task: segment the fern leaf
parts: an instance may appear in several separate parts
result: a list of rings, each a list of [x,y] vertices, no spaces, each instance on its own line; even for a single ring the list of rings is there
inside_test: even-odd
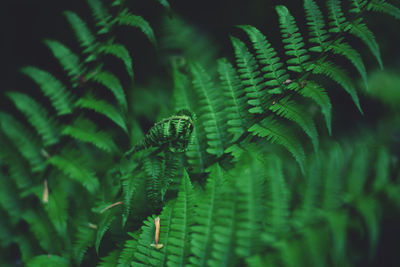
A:
[[[188,162],[195,172],[204,172],[206,165],[207,158],[206,147],[207,146],[206,137],[203,127],[200,123],[195,123],[195,125],[190,142],[188,146],[188,150],[185,152]],[[174,98],[175,106],[176,111],[185,109],[190,110],[194,110],[196,106],[195,102],[192,98],[192,94],[189,93],[190,83],[187,77],[178,70],[176,66],[173,66],[174,93],[173,98]]]
[[[82,225],[78,227],[77,228],[77,232],[75,235],[75,243],[74,241],[72,252],[73,250],[73,257],[78,267],[81,263],[85,253],[86,253],[87,249],[93,245],[95,241],[96,233],[97,232],[93,229],[89,228],[87,224],[86,225]]]
[[[379,220],[378,216],[379,204],[375,198],[369,197],[365,197],[357,200],[357,208],[364,220],[369,236],[368,235],[369,243],[369,252],[368,254],[370,259],[372,259],[378,242],[379,232]]]
[[[313,73],[318,74],[322,74],[329,77],[330,78],[343,87],[347,93],[351,96],[354,103],[361,113],[363,113],[363,112],[360,105],[358,96],[356,90],[352,81],[350,77],[348,77],[344,70],[337,66],[333,63],[328,61],[320,61],[314,66],[313,71]]]
[[[238,70],[242,84],[245,89],[246,95],[248,99],[248,103],[251,107],[248,111],[251,113],[262,113],[264,109],[263,106],[264,94],[263,90],[262,77],[260,77],[260,73],[258,65],[254,57],[248,50],[245,44],[235,37],[231,37],[231,41],[233,45],[235,53]]]
[[[334,54],[338,54],[342,55],[348,59],[356,68],[360,74],[366,87],[367,88],[368,88],[367,75],[366,69],[362,59],[360,53],[349,45],[348,43],[342,42],[336,42],[333,44],[328,48],[332,50]]]
[[[99,188],[99,183],[97,178],[92,170],[85,166],[83,160],[79,158],[79,154],[75,151],[68,151],[65,155],[61,155],[53,156],[48,160],[49,163],[57,168],[62,172],[72,179],[82,184],[89,192],[93,193]]]
[[[194,255],[189,258],[190,266],[208,266],[207,262],[211,258],[213,238],[213,222],[216,220],[218,208],[218,196],[221,183],[222,170],[217,163],[211,170],[210,176],[207,181],[205,194],[197,205],[195,212],[196,224],[192,227],[191,236],[191,253]]]
[[[109,32],[109,28],[113,25],[110,21],[111,20],[111,16],[108,12],[108,11],[99,0],[89,0],[87,1],[92,11],[92,13],[96,21],[96,25],[100,27],[101,29],[97,33],[101,34]]]
[[[324,170],[324,183],[322,193],[322,205],[323,209],[327,211],[331,210],[336,209],[342,204],[341,194],[343,185],[341,179],[343,175],[342,170],[344,158],[343,153],[339,145],[335,144],[329,151],[328,157],[323,160],[326,162],[326,166]]]
[[[28,261],[27,263],[27,267],[51,267],[55,266],[66,267],[70,266],[69,261],[66,259],[60,256],[47,254],[48,255],[40,255],[36,256]]]
[[[132,79],[133,79],[132,59],[126,47],[120,44],[110,43],[112,44],[104,44],[99,47],[99,51],[102,53],[112,55],[121,60],[122,60],[125,66],[127,72]]]
[[[152,157],[150,156],[144,160],[144,168],[147,177],[146,182],[147,195],[151,202],[156,206],[160,205],[161,199],[161,181],[163,174],[163,159],[160,157]]]
[[[124,247],[121,252],[118,260],[118,264],[117,267],[130,267],[131,265],[131,263],[134,259],[134,253],[137,248],[138,244],[138,240],[136,239],[140,238],[135,234],[137,233],[127,233],[133,237],[133,239],[130,239],[125,242]]]
[[[368,177],[369,169],[369,155],[368,148],[363,145],[358,146],[360,147],[356,147],[354,154],[352,155],[352,159],[351,164],[349,170],[349,174],[347,178],[347,191],[349,195],[348,198],[355,198],[360,195],[361,195],[364,190],[364,187]]]
[[[268,167],[266,169],[266,174],[267,181],[266,185],[267,189],[266,198],[267,203],[266,207],[265,220],[267,227],[267,232],[275,234],[281,234],[288,230],[289,206],[289,191],[286,184],[285,178],[283,175],[282,162],[279,157],[270,156],[264,161]]]
[[[390,155],[386,148],[383,146],[379,148],[375,166],[375,178],[373,183],[373,187],[375,191],[381,190],[382,189],[387,185],[389,181],[390,167]]]
[[[53,224],[55,229],[60,236],[65,239],[67,238],[67,233],[68,205],[68,201],[66,192],[65,188],[59,186],[55,188],[50,192],[49,197],[48,203],[44,206],[47,212],[50,220]]]
[[[280,26],[284,44],[285,52],[289,59],[287,61],[288,66],[288,70],[296,72],[303,72],[305,68],[305,64],[310,57],[307,53],[307,51],[304,47],[303,37],[301,35],[297,26],[294,17],[290,13],[288,9],[284,6],[281,5],[276,7],[276,10],[279,16]]]
[[[281,63],[276,51],[267,40],[265,36],[257,29],[249,25],[238,26],[247,33],[251,41],[256,52],[256,57],[258,61],[262,67],[261,71],[265,80],[266,80],[265,85],[270,87],[269,93],[271,94],[275,93],[280,94],[284,89],[283,84],[289,77],[286,71],[283,67],[283,63]]]
[[[79,141],[93,144],[95,146],[110,153],[117,150],[116,146],[111,137],[105,132],[97,131],[95,123],[94,123],[88,119],[80,117],[74,121],[71,125],[67,125],[62,131],[62,135],[66,135],[71,137]]]
[[[315,153],[311,160],[310,164],[308,165],[305,186],[303,193],[301,206],[297,211],[297,216],[298,214],[300,224],[304,224],[311,223],[314,221],[316,213],[315,212],[319,207],[321,180],[321,174],[322,170],[321,166],[320,153]]]
[[[116,217],[115,211],[111,210],[110,209],[102,219],[99,224],[97,229],[95,243],[95,248],[98,255],[99,253],[99,249],[101,241],[104,235],[108,230],[110,228],[111,224],[114,220]],[[117,262],[116,258],[115,261],[116,262]]]
[[[133,163],[132,169],[130,172],[124,173],[121,177],[122,184],[123,200],[125,210],[123,214],[123,224],[124,226],[126,222],[131,209],[133,196],[137,189],[141,178],[143,178],[138,174],[140,173],[134,172],[134,170],[137,165]]]
[[[94,55],[93,53],[96,49],[97,45],[95,36],[93,34],[84,21],[75,13],[71,11],[65,11],[64,14],[75,33],[75,35],[82,48],[84,48],[84,53],[88,53],[92,56]]]
[[[45,96],[49,98],[53,106],[57,111],[57,115],[63,115],[72,113],[72,104],[73,100],[71,94],[68,92],[63,84],[49,73],[45,71],[39,69],[35,67],[28,66],[21,69],[21,72],[30,77],[34,82],[38,84]]]
[[[69,77],[73,80],[75,80],[83,74],[85,70],[84,69],[80,62],[79,57],[79,56],[73,53],[70,49],[60,42],[53,40],[48,40],[48,39],[43,42],[49,47],[49,48],[54,56],[56,58],[63,68],[63,69],[67,71]]]
[[[142,31],[154,46],[157,47],[157,44],[155,36],[153,30],[150,25],[145,19],[140,16],[134,15],[129,12],[126,10],[119,14],[117,18],[117,23],[118,21],[119,25],[123,25],[138,28]]]
[[[164,5],[164,9],[165,7],[169,12],[170,8],[170,5],[168,1],[166,0],[157,0],[163,7]]]
[[[125,93],[123,88],[119,80],[115,75],[111,73],[106,71],[96,73],[90,78],[94,81],[102,85],[111,91],[115,97],[118,102],[120,106],[123,110],[127,110],[127,103]]]
[[[113,250],[115,251],[111,251],[107,256],[101,258],[101,260],[100,264],[96,265],[99,267],[115,267],[118,259],[119,257],[120,251],[118,250]]]
[[[371,1],[370,1],[367,8],[375,12],[379,12],[391,15],[392,16],[396,19],[400,19],[400,9],[397,7],[389,3],[384,0],[373,0]]]
[[[326,123],[327,128],[330,135],[331,135],[331,113],[332,107],[329,96],[327,94],[324,88],[323,88],[319,85],[316,83],[311,81],[307,81],[304,87],[300,89],[299,85],[295,83],[289,84],[288,89],[297,91],[298,92],[303,96],[312,99],[316,104],[320,106],[322,114],[324,115]]]
[[[153,249],[151,246],[154,242],[155,231],[154,218],[150,217],[143,222],[141,229],[141,233],[138,239],[137,247],[134,253],[135,260],[130,264],[133,266],[159,266],[157,265],[150,264],[150,259],[152,259]],[[160,221],[161,224],[164,221]],[[162,249],[165,250],[165,248]]]
[[[75,106],[92,110],[105,116],[115,123],[115,124],[119,126],[126,132],[128,132],[127,126],[124,118],[118,110],[113,106],[106,101],[105,100],[97,99],[92,96],[90,94],[80,98],[79,99],[75,104]]]
[[[45,169],[46,165],[40,152],[41,148],[39,144],[39,140],[32,136],[28,130],[18,121],[15,118],[8,114],[0,112],[0,126],[4,134],[9,138],[18,150],[29,163],[33,172],[40,172]]]
[[[233,142],[239,138],[247,130],[249,123],[250,119],[247,114],[247,101],[246,97],[242,93],[242,87],[238,76],[233,66],[224,58],[218,60],[218,70],[222,84],[222,88],[227,101],[225,101],[225,114],[227,114],[227,123],[230,127],[226,130],[232,134],[233,134],[232,141]]]
[[[344,259],[346,251],[346,239],[347,231],[348,217],[345,213],[333,212],[329,212],[326,216],[330,227],[332,232],[333,242],[333,247],[332,252],[334,260],[334,263],[340,263]]]
[[[194,222],[193,220],[194,216],[193,210],[194,206],[194,198],[192,186],[188,175],[185,171],[182,181],[182,184],[172,211],[172,218],[175,218],[171,222],[170,228],[171,230],[169,234],[167,251],[168,255],[167,262],[167,266],[185,266],[188,262],[188,257],[190,253],[190,243],[191,238],[189,234],[191,232],[191,228]]]
[[[204,126],[206,134],[208,146],[206,150],[209,153],[215,155],[220,156],[224,153],[225,145],[228,139],[225,126],[225,115],[223,109],[223,99],[218,95],[210,78],[203,68],[198,64],[193,64],[190,66],[193,77],[193,85],[197,92],[199,97],[199,107],[200,119]]]
[[[329,16],[328,14],[330,20],[329,24],[330,28],[329,27],[329,32],[332,32],[336,33],[343,32],[346,28],[348,24],[345,17],[341,7],[341,1],[339,0],[327,0],[327,5],[329,13]]]
[[[285,128],[280,125],[270,116],[264,118],[261,122],[253,125],[248,131],[251,132],[255,135],[262,137],[266,137],[268,141],[272,143],[276,143],[283,146],[291,153],[298,163],[303,173],[304,173],[304,168],[305,154],[300,142],[297,141],[294,137],[289,134]]]
[[[378,43],[376,42],[374,34],[370,31],[366,24],[361,22],[361,19],[351,24],[350,33],[355,36],[361,39],[367,46],[375,57],[378,62],[381,69],[383,69],[383,65],[380,53],[380,51]]]
[[[314,0],[304,0],[304,6],[306,13],[307,23],[310,29],[310,34],[311,38],[309,40],[310,43],[316,44],[316,46],[309,48],[310,51],[318,52],[322,52],[326,47],[329,36],[328,32],[325,29],[325,23],[323,15],[317,4],[316,4]]]
[[[17,108],[26,116],[30,124],[34,127],[41,137],[45,146],[53,145],[59,141],[58,125],[54,118],[50,117],[46,109],[33,99],[27,95],[22,93],[14,92],[10,92],[6,94],[14,103]]]
[[[237,218],[236,245],[235,252],[242,257],[247,257],[252,255],[259,251],[260,247],[260,240],[259,235],[262,230],[263,218],[260,214],[265,214],[263,202],[265,189],[265,173],[262,169],[263,163],[252,153],[243,154],[236,169],[232,172],[235,176],[235,185],[237,188],[237,195],[238,209]]]
[[[285,97],[274,104],[270,106],[270,110],[277,114],[277,115],[281,116],[298,124],[303,130],[310,138],[313,144],[315,151],[317,151],[319,143],[318,140],[318,134],[314,123],[312,119],[309,115],[305,115],[306,113],[305,109],[303,108],[294,101],[290,100],[290,97]]]
[[[230,184],[224,187],[223,193],[219,199],[218,209],[216,218],[213,224],[213,240],[211,256],[212,257],[208,262],[209,266],[222,267],[234,266],[237,262],[238,257],[235,252],[237,245],[237,240],[236,235],[238,224],[237,217],[238,219],[239,205],[237,196],[238,194],[238,189]]]
[[[352,6],[349,10],[349,12],[354,13],[362,13],[363,9],[367,6],[367,0],[351,0],[351,6]]]

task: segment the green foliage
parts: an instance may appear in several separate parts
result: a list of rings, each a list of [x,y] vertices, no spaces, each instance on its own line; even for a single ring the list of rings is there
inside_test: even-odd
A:
[[[398,93],[395,74],[367,74],[367,66],[351,35],[361,40],[382,67],[378,41],[366,25],[366,11],[384,12],[399,19],[399,9],[383,0],[362,1],[354,0],[345,4],[338,0],[327,0],[327,13],[313,0],[304,0],[305,26],[283,4],[276,7],[282,45],[276,48],[263,32],[250,25],[238,25],[244,38],[229,36],[233,47],[226,51],[235,61],[223,58],[207,36],[175,15],[168,1],[157,1],[173,18],[161,19],[155,31],[144,18],[129,11],[126,1],[88,0],[94,23],[86,21],[73,11],[64,11],[82,51],[73,51],[60,41],[48,40],[43,41],[65,73],[64,79],[37,67],[24,67],[21,71],[41,89],[34,93],[9,91],[5,100],[13,104],[3,107],[0,116],[0,214],[0,249],[8,249],[15,244],[20,252],[20,260],[27,266],[274,266],[342,266],[365,265],[382,245],[380,239],[385,212],[400,205],[396,141],[387,134],[396,132]],[[359,73],[370,98],[385,107],[387,118],[374,129],[365,127],[351,132],[344,129],[340,135],[331,134],[344,119],[354,124],[353,118],[339,117],[341,89],[348,93],[358,110],[362,113],[357,83],[351,71]],[[153,85],[142,85],[133,69],[133,59],[139,51],[131,51],[120,36],[127,28],[122,25],[140,29],[128,36],[142,34],[157,48],[157,60],[153,64],[164,63],[165,74],[150,73]],[[109,56],[123,64],[119,71],[105,59]],[[350,71],[337,55],[343,56],[356,69]],[[172,89],[161,95],[157,86]],[[9,258],[0,258],[0,264],[9,264]],[[321,131],[323,119],[328,131]],[[388,109],[385,102],[393,104]],[[359,256],[369,254],[369,259]]]

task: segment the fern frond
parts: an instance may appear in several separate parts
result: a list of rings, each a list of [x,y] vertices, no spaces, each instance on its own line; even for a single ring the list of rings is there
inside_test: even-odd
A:
[[[266,139],[272,143],[276,143],[283,146],[291,153],[298,163],[303,173],[304,173],[304,168],[305,154],[302,146],[300,142],[291,135],[283,126],[278,124],[271,116],[267,116],[269,117],[264,118],[261,122],[253,125],[249,130],[254,135],[262,137],[266,137]]]
[[[77,231],[75,235],[75,241],[72,248],[73,256],[74,260],[78,266],[80,265],[85,254],[88,248],[94,245],[96,235],[96,231],[93,229],[89,228],[88,224],[84,225],[82,225],[77,227]]]
[[[306,66],[305,62],[306,63],[310,57],[307,52],[303,39],[296,24],[294,17],[290,13],[288,9],[284,6],[280,5],[281,6],[276,6],[276,10],[279,16],[279,21],[285,50],[285,54],[290,58],[287,61],[288,66],[288,70],[295,72],[303,72]]]
[[[104,54],[112,55],[121,60],[124,64],[127,72],[132,79],[133,79],[134,76],[132,66],[132,59],[126,47],[120,44],[112,43],[108,44],[102,44],[99,48],[99,52],[103,53]]]
[[[51,267],[55,266],[66,267],[70,266],[70,264],[68,260],[60,256],[47,254],[48,255],[40,255],[36,256],[28,261],[27,263],[27,267],[37,267],[41,266],[46,267]]]
[[[351,79],[346,73],[345,71],[338,66],[333,63],[329,61],[320,61],[315,64],[313,69],[313,73],[318,74],[322,74],[330,78],[343,87],[347,93],[351,96],[354,103],[361,113],[363,113],[363,112],[360,105],[359,100],[357,93],[357,92]]]
[[[349,12],[354,13],[362,13],[363,9],[367,6],[368,2],[367,0],[351,0],[351,6],[352,6],[349,10]]]
[[[111,224],[115,219],[116,218],[116,214],[115,210],[112,209],[107,211],[106,214],[99,223],[98,226],[96,234],[95,243],[95,248],[98,255],[99,253],[99,249],[101,241],[104,235],[108,230],[110,228]],[[117,262],[117,259],[115,259],[115,262]]]
[[[48,39],[43,41],[48,47],[51,51],[54,56],[58,61],[63,68],[63,69],[67,71],[68,75],[73,81],[77,80],[79,76],[83,74],[85,70],[80,62],[79,56],[72,52],[70,49],[60,42],[55,40],[50,40]]]
[[[75,13],[71,11],[65,11],[64,14],[66,17],[71,27],[74,31],[76,37],[79,43],[84,50],[84,54],[85,53],[91,54],[90,55],[87,60],[87,61],[91,61],[98,44],[97,44],[95,36],[93,34],[84,21]]]
[[[209,153],[220,157],[224,152],[228,138],[226,131],[225,122],[226,118],[224,113],[223,106],[224,101],[215,89],[211,79],[203,68],[198,64],[192,64],[190,67],[193,78],[193,85],[197,92],[199,97],[199,107],[200,119],[204,126],[206,134],[208,146],[206,150]]]
[[[256,57],[258,61],[262,67],[261,71],[266,82],[264,84],[271,89],[267,92],[271,94],[277,94],[281,93],[284,89],[283,85],[285,81],[290,77],[286,72],[285,68],[283,68],[283,63],[280,62],[280,59],[277,55],[277,53],[270,43],[268,42],[266,38],[259,30],[252,26],[247,25],[238,26],[247,33],[249,37],[253,44],[256,53]]]
[[[141,232],[139,236],[136,249],[134,252],[134,260],[131,264],[131,266],[139,267],[140,266],[160,266],[156,264],[150,264],[150,260],[154,260],[155,250],[151,246],[154,242],[155,231],[154,218],[148,217],[143,223],[141,228]],[[160,220],[161,226],[162,226],[163,221]],[[166,250],[163,247],[162,250]]]
[[[197,205],[195,211],[196,222],[191,231],[191,253],[194,255],[189,258],[190,266],[209,266],[207,261],[211,258],[214,229],[213,224],[217,217],[218,207],[218,197],[221,184],[222,169],[217,163],[211,170],[210,176],[207,181],[206,190],[201,200]]]
[[[163,159],[160,157],[150,157],[144,159],[143,167],[147,177],[146,181],[146,185],[147,195],[153,205],[157,206],[160,204],[161,200],[161,181],[163,174]]]
[[[57,123],[53,117],[50,117],[46,109],[33,99],[27,95],[22,93],[14,92],[10,92],[6,94],[14,103],[17,108],[26,116],[30,124],[34,127],[41,137],[45,146],[53,145],[58,142],[59,138],[59,127]]]
[[[73,98],[62,83],[49,73],[35,67],[28,66],[21,69],[21,72],[28,76],[37,84],[38,84],[45,96],[49,98],[53,106],[57,111],[57,115],[63,115],[72,113],[73,108],[72,107]]]
[[[120,13],[116,19],[119,25],[123,25],[138,28],[142,31],[154,46],[157,47],[157,44],[155,36],[153,30],[150,25],[143,17],[131,14],[129,11],[125,10],[124,11]]]
[[[371,1],[370,1],[367,8],[372,11],[377,12],[388,14],[392,16],[396,19],[400,19],[400,9],[397,7],[389,3],[384,0],[373,0]]]
[[[315,151],[317,151],[319,143],[318,138],[318,134],[314,123],[311,117],[304,114],[307,114],[306,110],[294,101],[289,99],[291,97],[286,97],[274,103],[276,104],[271,105],[269,109],[278,115],[283,117],[294,122],[300,126],[303,130],[310,138],[313,144]]]
[[[389,181],[390,169],[390,154],[387,149],[383,146],[379,148],[376,161],[375,168],[375,177],[373,185],[374,190],[377,191],[382,189],[387,185]]]
[[[0,126],[2,131],[15,146],[17,149],[29,163],[33,172],[39,172],[43,171],[46,167],[46,163],[43,158],[40,151],[41,151],[40,141],[31,134],[20,122],[10,115],[6,113],[0,112]]]
[[[312,99],[316,104],[320,106],[322,114],[324,115],[326,123],[327,128],[330,135],[331,135],[331,113],[332,107],[329,96],[327,94],[324,88],[319,85],[316,83],[308,80],[303,88],[298,84],[296,83],[289,84],[288,89],[297,91],[300,94],[305,97]]]
[[[206,135],[204,132],[203,125],[196,123],[193,131],[191,139],[186,152],[186,157],[187,155],[189,165],[193,168],[195,172],[204,172],[206,165],[206,156],[207,158],[206,148],[207,144],[206,139]],[[188,88],[190,88],[190,83],[188,78],[178,70],[176,66],[173,66],[174,95],[173,96],[175,104],[175,109],[176,111],[185,109],[189,110],[193,110],[196,106]]]
[[[264,109],[264,90],[262,82],[262,77],[260,75],[259,67],[254,57],[248,50],[246,46],[243,42],[236,38],[231,36],[231,41],[233,45],[235,53],[238,71],[242,84],[245,89],[246,94],[248,101],[247,101],[251,108],[247,111],[250,113],[262,113]]]
[[[185,171],[182,181],[182,184],[172,211],[172,218],[175,219],[171,221],[169,234],[167,251],[168,255],[167,261],[167,265],[172,266],[185,266],[188,262],[188,257],[190,254],[190,248],[191,238],[189,234],[191,232],[191,228],[194,222],[194,195],[192,186],[188,175]]]
[[[259,236],[262,229],[263,221],[264,217],[259,214],[265,214],[265,208],[263,203],[265,188],[265,171],[262,170],[263,163],[252,153],[245,153],[239,161],[237,168],[232,171],[237,189],[237,199],[238,209],[237,218],[236,245],[235,252],[242,257],[247,257],[252,255],[259,251],[260,247],[260,240]]]
[[[111,20],[112,18],[108,11],[99,0],[89,0],[87,1],[92,11],[92,13],[96,21],[96,25],[100,27],[101,28],[98,32],[98,34],[101,34],[109,32],[109,30],[112,25]]]
[[[68,206],[68,202],[66,188],[61,188],[63,187],[59,186],[50,191],[48,202],[45,206],[47,212],[50,220],[54,226],[56,231],[62,238],[67,239],[67,232]]]
[[[84,108],[92,110],[103,115],[107,117],[117,125],[121,127],[125,132],[128,132],[127,126],[124,118],[120,112],[113,106],[106,101],[105,100],[97,99],[93,96],[89,94],[85,96],[80,98],[79,99],[75,104],[76,107]]]
[[[113,74],[107,71],[102,71],[97,73],[96,73],[90,78],[94,81],[102,85],[111,91],[112,93],[115,97],[118,102],[120,107],[124,110],[127,110],[127,102],[124,90],[118,78]]]
[[[352,23],[351,22],[350,33],[353,35],[361,39],[370,50],[371,52],[375,57],[378,62],[381,69],[383,69],[383,65],[380,53],[380,51],[378,43],[376,42],[374,34],[370,31],[366,24],[362,22],[362,18]]]
[[[315,52],[322,52],[326,48],[329,35],[325,28],[325,23],[323,15],[317,4],[316,4],[314,0],[304,0],[304,6],[306,13],[307,23],[309,27],[310,31],[310,37],[309,42],[317,45],[312,47],[308,50]]]
[[[171,9],[169,2],[166,0],[157,0],[169,13]]]
[[[329,32],[332,32],[337,33],[345,31],[348,25],[348,23],[345,17],[341,7],[341,1],[339,0],[327,0],[327,5],[329,13],[329,15],[328,16],[330,20],[329,24],[330,28],[329,27]]]
[[[266,201],[265,214],[264,219],[267,226],[266,231],[273,234],[278,235],[283,233],[288,230],[289,206],[289,191],[286,184],[285,178],[283,174],[282,162],[280,158],[273,156],[269,156],[264,160],[266,165],[269,166],[266,169]]]
[[[363,145],[359,145],[355,150],[351,158],[352,158],[351,163],[349,169],[349,174],[346,180],[347,182],[347,190],[348,194],[347,198],[352,199],[363,194],[361,193],[364,192],[364,187],[368,177],[369,169],[369,150]]]
[[[95,123],[88,119],[82,117],[78,117],[72,124],[66,126],[62,131],[62,135],[66,135],[71,137],[79,141],[86,143],[90,143],[97,147],[110,153],[117,150],[117,148],[114,142],[111,137],[108,133],[102,131],[98,131]]]
[[[101,260],[100,264],[97,265],[97,267],[115,267],[115,265],[119,257],[120,251],[118,250],[113,250],[115,251],[111,251],[107,256],[101,258]]]
[[[94,193],[99,187],[99,182],[93,170],[89,169],[86,165],[83,160],[76,151],[68,151],[62,155],[58,155],[50,157],[48,161],[49,163],[59,169],[63,173],[72,179],[77,181],[77,182],[82,184],[89,192]]]
[[[142,178],[140,174],[141,173],[139,173],[133,170],[138,166],[135,164],[131,164],[134,166],[131,166],[129,171],[125,173],[122,174],[121,179],[122,183],[122,187],[123,201],[125,209],[123,214],[122,217],[123,217],[122,221],[123,225],[125,225],[131,209],[132,203],[132,201],[134,194],[138,188],[139,183]]]
[[[368,87],[367,76],[367,72],[361,56],[359,52],[350,46],[348,43],[344,42],[336,42],[332,44],[331,44],[329,48],[334,54],[338,54],[342,55],[348,59],[356,68],[360,74],[367,89]]]
[[[213,239],[211,257],[212,257],[208,262],[209,265],[215,267],[223,267],[234,266],[237,262],[238,257],[235,252],[237,245],[237,237],[236,235],[238,227],[238,221],[237,221],[239,209],[239,205],[237,196],[238,194],[238,188],[230,184],[224,187],[223,192],[218,200],[219,201],[217,214],[213,228]]]
[[[227,131],[232,134],[232,142],[238,139],[247,129],[250,124],[251,120],[248,115],[247,111],[247,99],[243,92],[240,80],[234,67],[224,58],[218,60],[218,69],[219,75],[222,85],[221,85],[226,99],[225,104],[225,108],[224,110],[228,120],[227,123],[230,127],[228,127]]]
[[[379,202],[375,198],[371,197],[365,197],[357,200],[357,208],[361,215],[366,226],[368,232],[369,246],[369,259],[372,259],[374,255],[378,241],[379,231]]]
[[[343,152],[338,144],[335,144],[329,151],[327,156],[324,160],[326,163],[324,171],[324,178],[325,176],[322,192],[322,199],[321,203],[324,210],[328,211],[336,209],[342,204],[341,194],[343,186],[343,178],[342,180],[343,172],[343,167],[344,157]]]
[[[134,238],[128,240],[124,243],[124,247],[121,252],[119,256],[118,263],[117,267],[130,267],[131,263],[134,259],[134,253],[138,245],[138,237],[136,232],[134,233],[127,233]]]

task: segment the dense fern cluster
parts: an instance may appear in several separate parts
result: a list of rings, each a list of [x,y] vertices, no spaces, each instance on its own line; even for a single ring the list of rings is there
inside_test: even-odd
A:
[[[335,89],[327,77],[348,94],[359,111],[363,113],[354,80],[338,59],[345,59],[358,71],[365,88],[371,87],[362,57],[353,43],[358,39],[365,44],[382,68],[379,46],[364,20],[367,12],[382,12],[400,19],[400,9],[382,0],[327,0],[324,9],[313,0],[303,0],[307,28],[299,29],[295,18],[285,6],[276,6],[282,42],[277,50],[258,29],[249,25],[238,26],[244,37],[230,37],[234,56],[233,64],[228,58],[215,59],[215,47],[203,58],[197,58],[202,45],[207,44],[175,15],[163,21],[164,27],[159,43],[149,23],[142,17],[131,12],[124,1],[87,0],[95,21],[93,27],[71,11],[64,12],[81,48],[78,54],[58,40],[44,40],[45,44],[66,73],[63,77],[56,77],[48,71],[32,66],[22,67],[21,72],[33,81],[42,94],[41,98],[14,91],[5,95],[16,108],[0,112],[0,215],[0,248],[6,251],[18,247],[19,259],[28,266],[266,266],[297,266],[352,265],[373,259],[379,240],[380,220],[386,204],[400,205],[397,157],[390,147],[390,140],[377,133],[338,142],[332,142],[332,104],[328,92]],[[166,61],[173,87],[169,115],[164,117],[165,109],[150,118],[159,120],[149,129],[142,129],[139,120],[137,94],[146,94],[133,86],[134,76],[130,49],[118,42],[119,29],[128,30],[125,26],[138,28]],[[109,56],[122,63],[126,73],[117,73],[106,63]],[[19,264],[11,257],[0,259],[0,264]],[[172,14],[168,1],[159,1],[168,14]],[[160,217],[160,229],[156,230],[155,217]],[[321,130],[321,118],[328,131]],[[171,55],[173,49],[181,50],[179,54]],[[369,245],[354,245],[355,240]]]

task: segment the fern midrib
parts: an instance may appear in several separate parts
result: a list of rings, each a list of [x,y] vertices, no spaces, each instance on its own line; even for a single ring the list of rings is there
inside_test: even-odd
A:
[[[224,150],[223,140],[225,139],[220,128],[220,122],[217,118],[217,114],[212,101],[211,100],[207,89],[207,85],[205,83],[203,79],[198,79],[198,81],[204,96],[205,96],[207,103],[210,103],[207,106],[211,112],[212,120],[217,131],[219,137],[218,141],[220,146],[220,148],[223,152]],[[206,132],[209,132],[208,127],[205,127]]]
[[[225,77],[225,81],[227,82],[227,86],[229,89],[229,94],[232,98],[236,112],[236,115],[237,113],[239,117],[242,125],[242,128],[246,130],[246,128],[244,124],[243,126],[243,121],[245,121],[245,119],[242,114],[239,108],[240,103],[238,98],[236,98],[235,90],[229,75],[227,75],[227,71],[225,69],[224,73]]]

